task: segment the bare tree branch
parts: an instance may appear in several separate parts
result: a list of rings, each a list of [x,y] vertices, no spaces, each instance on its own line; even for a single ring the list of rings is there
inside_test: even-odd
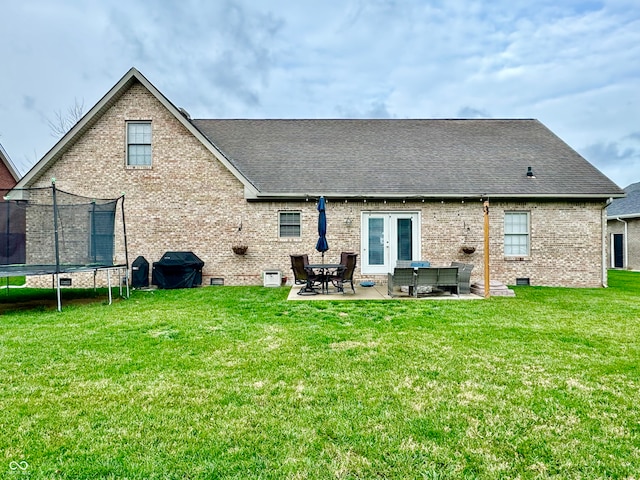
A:
[[[75,97],[73,106],[68,107],[67,111],[64,113],[60,110],[54,111],[54,119],[47,119],[47,123],[50,129],[51,135],[56,138],[60,138],[68,132],[82,117],[84,113],[84,100],[80,101]]]

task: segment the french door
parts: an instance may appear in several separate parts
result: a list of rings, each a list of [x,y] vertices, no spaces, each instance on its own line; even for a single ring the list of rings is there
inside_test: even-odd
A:
[[[362,224],[363,228],[361,239],[361,270],[363,274],[384,274],[392,272],[397,260],[420,260],[420,229],[418,212],[363,212]]]

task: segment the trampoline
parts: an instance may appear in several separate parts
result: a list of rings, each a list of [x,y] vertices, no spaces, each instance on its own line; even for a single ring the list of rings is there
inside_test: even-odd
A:
[[[109,303],[111,303],[111,272],[115,270],[120,272],[124,271],[127,298],[129,294],[128,259],[124,210],[124,195],[114,199],[96,199],[77,195],[57,189],[54,180],[50,187],[4,190],[4,202],[0,204],[0,277],[55,275],[58,308],[61,312],[60,274],[94,271],[94,277],[99,270],[106,270],[109,290]],[[122,238],[116,238],[116,225],[122,229]],[[118,206],[121,212],[121,222],[117,218]],[[116,246],[121,250],[117,253]],[[122,281],[120,287],[122,295]]]

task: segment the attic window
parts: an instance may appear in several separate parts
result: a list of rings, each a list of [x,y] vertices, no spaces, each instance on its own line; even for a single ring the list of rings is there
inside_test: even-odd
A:
[[[151,166],[151,122],[127,122],[127,166],[137,167],[142,166]]]

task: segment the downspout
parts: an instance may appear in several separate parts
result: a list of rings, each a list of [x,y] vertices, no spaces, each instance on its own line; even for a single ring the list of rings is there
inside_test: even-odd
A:
[[[608,288],[607,255],[606,257],[607,239],[607,220],[606,209],[612,202],[614,198],[608,198],[605,204],[602,208],[602,214],[601,219],[602,225],[601,232],[602,268],[602,285],[604,288]]]
[[[623,249],[624,247],[623,256],[624,254],[623,262],[624,262],[623,266],[626,270],[628,267],[628,250],[627,246],[628,240],[628,224],[624,219],[623,221],[620,217],[616,217],[616,220],[623,223],[624,225],[624,242]]]

